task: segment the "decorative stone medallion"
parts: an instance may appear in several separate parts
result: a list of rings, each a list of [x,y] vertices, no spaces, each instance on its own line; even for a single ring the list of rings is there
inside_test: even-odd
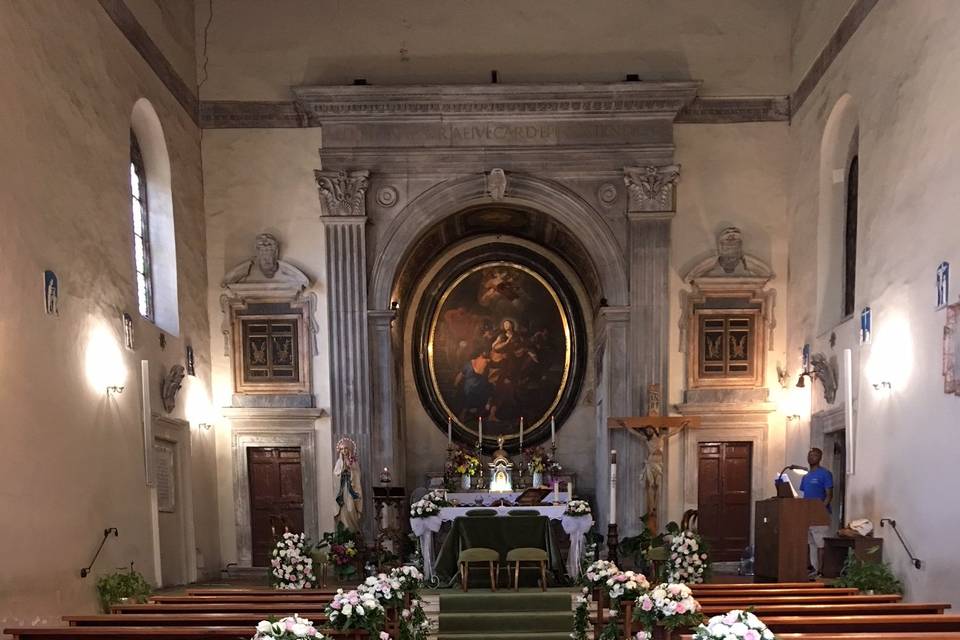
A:
[[[597,195],[599,202],[605,207],[610,207],[614,205],[618,199],[619,195],[616,186],[613,184],[608,182],[603,184],[598,188]]]
[[[396,189],[391,186],[386,186],[379,189],[376,196],[376,200],[378,204],[384,207],[391,207],[397,203],[399,197]]]

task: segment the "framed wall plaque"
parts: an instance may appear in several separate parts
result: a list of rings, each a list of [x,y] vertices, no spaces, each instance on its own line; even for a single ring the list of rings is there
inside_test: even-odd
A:
[[[306,320],[302,303],[253,303],[235,310],[233,331],[234,343],[234,366],[235,388],[237,393],[269,394],[302,393],[308,391],[308,350],[306,346]]]

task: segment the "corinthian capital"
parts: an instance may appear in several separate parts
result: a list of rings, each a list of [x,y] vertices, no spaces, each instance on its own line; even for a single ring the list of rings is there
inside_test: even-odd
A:
[[[670,212],[675,210],[675,188],[679,179],[680,165],[675,164],[663,166],[624,167],[624,180],[630,196],[629,212]]]
[[[365,216],[365,197],[368,186],[369,176],[369,171],[364,170],[346,171],[326,171],[316,170],[315,176],[319,189],[324,216]]]

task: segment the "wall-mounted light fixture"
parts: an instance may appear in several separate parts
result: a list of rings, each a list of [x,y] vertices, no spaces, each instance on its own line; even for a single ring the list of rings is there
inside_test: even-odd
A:
[[[92,390],[97,393],[116,394],[122,393],[125,384],[127,372],[123,354],[116,336],[112,328],[104,323],[97,323],[91,329],[88,335],[85,351],[85,362],[86,376]]]
[[[881,381],[873,384],[874,389],[878,390],[891,390],[893,386],[891,382],[887,381]]]
[[[203,422],[198,424],[198,427],[203,430],[208,431],[212,429],[213,429],[214,425],[215,424]]]
[[[112,394],[118,395],[123,393],[125,389],[125,385],[110,385],[106,387],[106,392],[108,397]]]

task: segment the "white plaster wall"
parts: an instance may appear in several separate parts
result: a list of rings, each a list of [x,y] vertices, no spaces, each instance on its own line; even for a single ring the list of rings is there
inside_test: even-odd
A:
[[[205,23],[200,24],[199,34],[194,24],[195,4],[194,0],[124,0],[126,5],[188,87],[195,87],[197,83],[196,37],[200,36],[202,44],[202,29]]]
[[[161,370],[183,361],[186,343],[195,348],[198,377],[187,380],[173,416],[200,422],[209,388],[209,361],[199,139],[196,127],[96,2],[0,2],[0,58],[7,62],[0,76],[0,286],[5,308],[0,317],[0,348],[5,366],[0,367],[0,509],[4,520],[0,532],[0,625],[56,623],[62,614],[94,612],[96,575],[132,563],[153,580],[151,521],[144,478],[139,379],[139,359],[152,362],[151,388],[159,390]],[[131,108],[140,96],[151,100],[163,124],[170,156],[178,258],[181,334],[160,351],[157,328],[136,318],[137,351],[120,350],[120,359],[127,370],[125,393],[107,398],[102,388],[92,388],[86,373],[87,348],[94,331],[104,331],[107,342],[121,343],[120,311],[137,315],[129,202],[129,135]],[[198,465],[194,468],[197,545],[214,568],[220,564],[216,524],[205,516],[216,511],[215,495],[202,491],[209,483],[209,471]],[[54,317],[42,313],[42,270],[54,269],[60,277],[60,316]],[[108,541],[92,577],[79,578],[107,526],[118,526],[120,537]],[[193,428],[193,449],[200,458],[211,455],[211,442]],[[162,411],[156,393],[154,411]]]
[[[226,271],[253,255],[255,235],[264,232],[273,233],[281,242],[281,258],[299,267],[314,281],[319,301],[316,318],[320,326],[318,338],[319,354],[312,359],[314,396],[317,407],[330,409],[326,296],[326,262],[319,197],[312,171],[320,167],[319,154],[321,135],[320,129],[274,129],[270,130],[208,130],[203,133],[204,194],[207,225],[210,333],[212,337],[213,403],[215,407],[231,406],[232,384],[231,362],[225,355],[221,331],[220,284]],[[236,562],[236,542],[232,455],[229,429],[223,429],[217,432],[217,480],[221,545],[225,562]],[[320,531],[332,530],[335,510],[329,419],[321,419],[317,434]]]
[[[910,600],[938,599],[960,605],[960,586],[955,578],[960,565],[952,546],[960,523],[960,510],[950,495],[950,472],[957,456],[956,419],[960,398],[943,395],[941,352],[944,312],[935,310],[935,269],[941,260],[960,261],[960,233],[956,224],[960,196],[955,177],[960,165],[956,152],[960,132],[954,107],[960,94],[960,76],[955,71],[960,63],[960,6],[942,0],[926,2],[882,2],[875,7],[795,118],[791,131],[791,179],[789,203],[790,257],[789,344],[792,372],[798,369],[800,346],[806,341],[829,353],[829,332],[816,336],[817,229],[820,143],[826,120],[835,102],[847,92],[855,99],[860,115],[860,179],[857,308],[872,307],[875,331],[871,346],[857,346],[854,322],[838,326],[836,351],[852,344],[859,375],[855,383],[858,437],[855,474],[848,479],[848,517],[895,518],[915,553],[927,563],[922,570],[913,569],[889,528],[877,530],[885,537],[884,554],[906,584]],[[805,423],[792,430],[788,438],[788,461],[802,459],[810,437]],[[871,384],[886,379],[895,384],[889,393],[876,392]]]
[[[201,86],[202,99],[290,100],[290,86],[309,84],[347,84],[360,76],[375,84],[450,83],[488,83],[491,69],[499,70],[500,82],[615,81],[632,72],[648,79],[702,79],[704,95],[785,94],[789,92],[789,41],[791,13],[789,0],[599,0],[588,3],[571,0],[489,0],[453,3],[440,0],[381,2],[374,0],[283,0],[269,3],[256,0],[213,0],[214,17],[208,33],[209,79]],[[203,26],[208,18],[207,3],[198,3],[196,23]]]

